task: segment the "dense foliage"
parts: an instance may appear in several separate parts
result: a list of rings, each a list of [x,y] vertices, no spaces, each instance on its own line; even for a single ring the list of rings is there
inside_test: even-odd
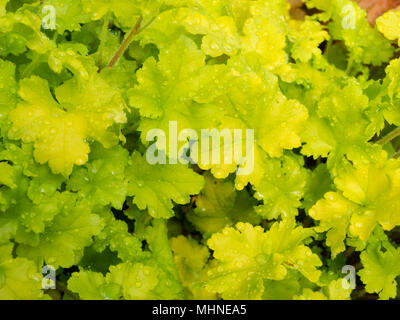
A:
[[[398,297],[397,278],[400,274],[400,163],[399,156],[400,90],[400,11],[390,11],[379,17],[374,27],[369,24],[365,12],[352,0],[306,0],[296,15],[286,0],[0,0],[0,299],[385,299]],[[144,154],[151,143],[145,137],[150,129],[159,128],[168,133],[169,121],[176,121],[179,130],[187,128],[255,129],[255,167],[252,173],[237,175],[238,162],[224,165],[196,164],[149,164]],[[56,289],[42,290],[42,266],[54,266],[57,276]],[[356,268],[356,287],[346,286],[348,272],[341,272],[346,265]],[[55,23],[52,27],[51,7],[55,13]]]

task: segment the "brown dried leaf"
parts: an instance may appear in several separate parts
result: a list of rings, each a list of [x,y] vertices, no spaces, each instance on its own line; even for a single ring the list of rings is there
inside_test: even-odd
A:
[[[302,6],[303,5],[303,1],[301,0],[288,0],[292,8],[298,8]]]
[[[375,23],[376,19],[384,13],[392,9],[394,9],[400,6],[400,0],[356,0],[356,1],[359,5],[359,6],[367,11],[367,17],[369,22],[372,26],[376,24]]]
[[[304,20],[304,19],[306,15],[305,11],[301,8],[303,5],[303,1],[301,0],[288,0],[291,6],[290,13],[290,14],[293,19],[300,20]]]

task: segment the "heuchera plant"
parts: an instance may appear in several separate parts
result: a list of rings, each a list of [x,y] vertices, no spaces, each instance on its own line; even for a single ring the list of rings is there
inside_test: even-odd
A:
[[[352,0],[305,0],[294,8],[285,0],[0,0],[0,299],[329,299],[398,298],[397,278],[400,274],[400,163],[399,157],[400,113],[400,11],[388,11],[370,26],[366,12]],[[147,131],[158,127],[168,133],[169,122],[176,121],[179,129],[253,129],[255,134],[254,171],[237,176],[238,161],[228,165],[208,164],[149,164],[145,155],[150,143],[146,138]],[[54,270],[55,283],[43,271]]]

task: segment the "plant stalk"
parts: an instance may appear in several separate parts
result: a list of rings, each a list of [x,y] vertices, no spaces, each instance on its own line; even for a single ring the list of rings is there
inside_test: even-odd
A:
[[[103,60],[104,48],[107,35],[108,26],[109,22],[110,12],[109,10],[106,15],[104,17],[104,21],[102,29],[101,37],[101,41],[99,47],[98,62],[98,66],[99,70],[101,70],[103,62]]]
[[[398,151],[390,158],[395,159],[396,159],[400,158],[400,150]]]
[[[24,78],[29,77],[34,70],[37,66],[40,60],[40,54],[36,53],[35,54],[35,55],[28,66],[26,68],[23,72],[21,76],[21,78]]]
[[[377,141],[376,143],[382,145],[382,146],[390,142],[397,137],[400,136],[400,127],[399,127],[395,129],[382,138]]]
[[[127,49],[133,40],[136,35],[141,31],[141,25],[143,21],[143,17],[140,17],[135,25],[131,30],[128,35],[124,40],[121,45],[115,53],[107,65],[107,67],[111,68],[116,64]]]

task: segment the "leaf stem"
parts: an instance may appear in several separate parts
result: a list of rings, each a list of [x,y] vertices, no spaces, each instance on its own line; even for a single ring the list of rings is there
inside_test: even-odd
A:
[[[105,43],[107,35],[108,26],[110,17],[110,11],[108,11],[106,15],[104,17],[104,21],[102,29],[100,42],[98,56],[98,66],[99,70],[101,70],[103,62],[103,58]]]
[[[348,74],[352,74],[350,73],[354,70],[353,69],[354,64],[352,59],[349,59],[346,70],[347,75]]]
[[[395,159],[396,159],[400,158],[400,150],[398,151],[390,158]]]
[[[382,145],[382,146],[390,142],[397,137],[400,136],[400,127],[399,127],[395,129],[382,138],[377,141],[376,143]]]
[[[28,66],[26,67],[21,76],[21,78],[25,78],[30,76],[33,70],[34,70],[38,63],[40,59],[40,54],[36,53],[35,54],[35,55]]]
[[[139,17],[139,18],[137,22],[133,27],[126,38],[124,40],[109,62],[107,66],[108,67],[112,68],[119,60],[131,43],[136,35],[141,31],[141,25],[143,21],[143,17]]]
[[[56,281],[56,286],[60,292],[61,291],[64,295],[66,295],[70,296],[73,300],[80,300],[79,295],[74,293],[68,289],[66,285],[59,281]]]

